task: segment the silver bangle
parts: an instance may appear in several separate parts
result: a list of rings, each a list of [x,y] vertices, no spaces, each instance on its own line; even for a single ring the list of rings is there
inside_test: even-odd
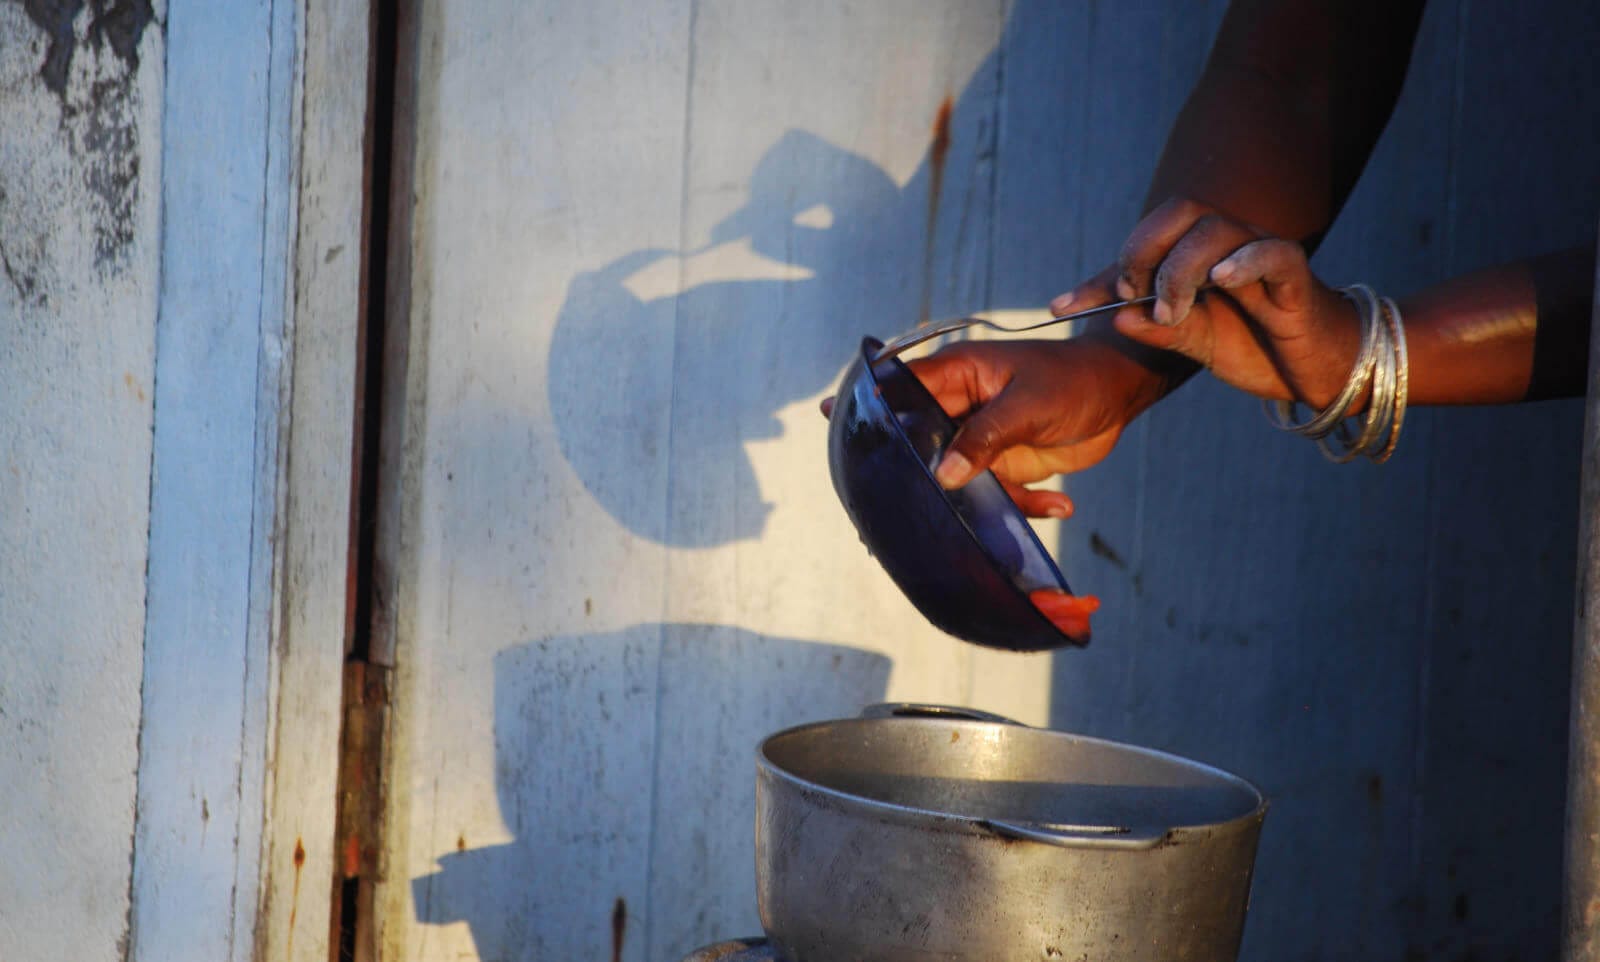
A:
[[[1390,326],[1384,314],[1383,301],[1375,296],[1368,301],[1378,333],[1377,344],[1378,359],[1372,381],[1372,389],[1365,412],[1361,433],[1353,438],[1347,423],[1341,422],[1335,434],[1338,443],[1337,447],[1325,438],[1318,439],[1319,448],[1328,459],[1337,463],[1346,463],[1358,456],[1370,452],[1372,448],[1387,432],[1393,407],[1394,387],[1398,377],[1395,353],[1390,342]]]
[[[1356,304],[1363,324],[1362,345],[1347,384],[1333,403],[1305,423],[1292,421],[1296,402],[1263,402],[1270,420],[1281,429],[1316,440],[1322,453],[1331,460],[1343,464],[1363,454],[1379,464],[1389,459],[1397,445],[1408,397],[1409,361],[1402,317],[1393,299],[1377,296],[1369,286],[1359,284],[1340,289],[1340,293]],[[1347,422],[1350,408],[1371,383],[1371,392],[1358,434]]]
[[[1390,325],[1391,347],[1396,359],[1397,376],[1393,402],[1392,424],[1387,441],[1382,449],[1371,457],[1376,463],[1386,462],[1396,449],[1408,399],[1409,377],[1409,359],[1402,316],[1397,305],[1392,299],[1384,298],[1383,305]]]
[[[1363,325],[1362,339],[1354,366],[1343,390],[1327,407],[1306,422],[1295,422],[1294,417],[1298,401],[1264,401],[1263,405],[1269,421],[1281,430],[1311,439],[1321,439],[1338,427],[1348,415],[1349,409],[1364,390],[1372,377],[1379,357],[1382,326],[1378,318],[1380,307],[1378,297],[1369,286],[1358,284],[1340,289],[1340,293],[1356,305]]]

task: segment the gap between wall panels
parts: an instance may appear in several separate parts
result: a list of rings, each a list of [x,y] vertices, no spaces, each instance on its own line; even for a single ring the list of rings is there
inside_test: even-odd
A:
[[[350,517],[350,549],[335,837],[336,869],[332,887],[331,957],[338,962],[377,962],[380,956],[375,915],[378,890],[383,881],[390,693],[395,659],[394,617],[400,449],[403,430],[409,296],[409,267],[418,0],[373,0],[370,10],[370,50],[364,167],[362,287],[354,390],[356,394]]]

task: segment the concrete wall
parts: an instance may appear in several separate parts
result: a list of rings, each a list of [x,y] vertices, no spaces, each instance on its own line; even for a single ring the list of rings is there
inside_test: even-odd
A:
[[[345,593],[365,93],[366,5],[324,3],[306,20],[297,2],[131,3],[0,3],[0,435],[6,454],[0,501],[0,803],[10,821],[0,851],[0,959],[327,959],[334,786]]]
[[[137,15],[128,25],[103,23],[85,12],[76,25],[51,4],[0,3],[0,380],[0,697],[0,806],[9,823],[0,843],[0,958],[111,960],[126,952],[144,619],[159,253],[163,35]]]

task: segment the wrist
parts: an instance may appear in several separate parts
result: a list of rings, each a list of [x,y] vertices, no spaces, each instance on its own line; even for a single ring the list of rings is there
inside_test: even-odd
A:
[[[1097,370],[1117,387],[1119,393],[1129,397],[1132,408],[1129,420],[1173,392],[1201,369],[1201,365],[1182,354],[1144,345],[1125,337],[1113,328],[1109,318],[1095,318],[1071,339],[1094,346],[1103,353],[1097,364]]]

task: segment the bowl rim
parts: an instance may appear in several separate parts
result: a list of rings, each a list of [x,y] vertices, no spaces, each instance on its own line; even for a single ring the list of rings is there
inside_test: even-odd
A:
[[[910,452],[926,482],[931,484],[963,529],[995,570],[1005,574],[1005,567],[975,530],[927,465],[915,453],[915,448],[894,411],[883,401],[883,406],[890,415],[888,419],[905,449]],[[1020,521],[1029,541],[1043,559],[1061,591],[1071,595],[1071,588],[1052,555],[1043,545],[1028,519],[992,470],[986,469],[968,482],[968,486],[978,482],[993,484],[999,492],[1007,511]],[[1088,643],[1090,636],[1074,637],[1063,631],[1041,613],[1011,575],[1006,574],[1003,580],[1039,622],[1070,645],[1081,647]],[[958,426],[912,370],[895,355],[881,360],[893,365],[904,373],[954,433]],[[883,344],[877,339],[867,335],[861,343],[860,361],[872,387],[880,387],[873,356]],[[881,393],[875,390],[873,394],[881,400]],[[1008,646],[1007,650],[1028,650]]]

